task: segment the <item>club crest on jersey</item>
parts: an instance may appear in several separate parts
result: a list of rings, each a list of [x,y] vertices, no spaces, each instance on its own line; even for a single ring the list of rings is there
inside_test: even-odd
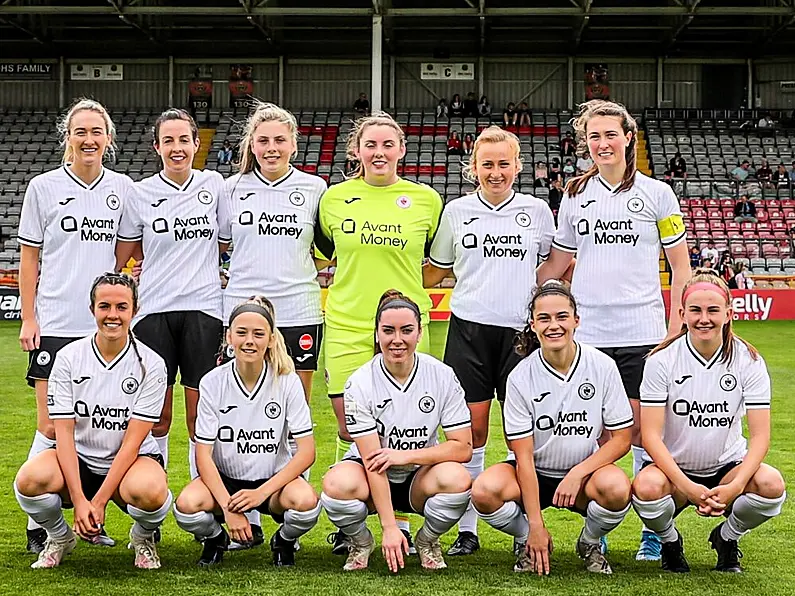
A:
[[[580,398],[587,401],[593,398],[595,394],[595,388],[590,382],[585,382],[579,386],[578,390],[578,394]]]
[[[106,199],[106,203],[109,208],[114,211],[119,209],[121,202],[118,196],[114,194],[110,194]]]
[[[197,198],[199,202],[205,205],[210,205],[213,201],[213,194],[206,190],[202,190],[198,193]]]
[[[427,414],[433,411],[435,407],[435,402],[433,398],[429,395],[425,395],[420,399],[419,403],[419,407],[420,411]]]
[[[281,413],[281,406],[276,402],[269,402],[265,407],[265,412],[266,416],[270,419],[275,419],[279,417]]]
[[[627,205],[628,210],[634,213],[638,213],[643,210],[645,205],[643,200],[639,197],[633,197],[628,200]]]
[[[299,346],[302,350],[307,351],[312,348],[314,343],[313,338],[310,334],[304,334],[300,336],[298,342]]]
[[[41,351],[38,355],[36,359],[37,364],[41,366],[46,366],[51,360],[51,355],[46,351]]]
[[[736,377],[730,373],[727,373],[722,376],[719,383],[721,388],[725,391],[732,391],[736,388],[737,382]]]
[[[517,224],[521,227],[525,228],[531,226],[531,219],[528,214],[524,212],[520,212],[515,216],[515,220]]]
[[[288,199],[291,204],[295,206],[302,206],[305,202],[305,198],[303,194],[297,191],[295,191],[289,194]]]
[[[400,195],[396,200],[397,206],[403,209],[408,209],[411,205],[411,199],[405,195]]]
[[[121,385],[122,391],[126,394],[130,395],[135,393],[139,389],[139,384],[138,380],[133,377],[128,377],[123,380]]]

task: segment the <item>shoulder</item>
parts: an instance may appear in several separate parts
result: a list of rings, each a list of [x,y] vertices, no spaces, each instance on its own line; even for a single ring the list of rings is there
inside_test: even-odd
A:
[[[533,370],[538,359],[537,351],[534,351],[521,360],[508,375],[508,381],[516,385],[521,385],[525,384],[534,377]]]
[[[685,336],[676,339],[664,348],[648,356],[646,360],[647,364],[655,365],[659,366],[664,365],[678,358],[681,351],[682,347],[686,345],[685,340]]]
[[[154,189],[158,187],[162,182],[160,177],[158,173],[152,175],[133,183],[134,187],[139,190],[145,191]]]
[[[588,344],[579,343],[583,361],[597,370],[610,370],[614,368],[617,370],[617,365],[613,359],[598,349]]]
[[[521,193],[516,193],[517,206],[543,212],[549,211],[549,205],[543,200],[533,195]]]
[[[294,168],[293,173],[291,177],[292,181],[291,187],[294,186],[301,188],[307,188],[320,194],[324,193],[328,187],[324,179],[319,176],[313,175]]]
[[[426,369],[430,373],[435,375],[442,379],[450,379],[455,378],[455,374],[452,368],[432,355],[418,352],[416,352],[414,357],[418,358],[420,366]]]
[[[234,188],[238,183],[246,179],[247,174],[238,173],[228,177],[224,181],[225,186],[230,190]]]
[[[756,355],[753,354],[746,343],[736,336],[733,339],[733,363],[736,368],[745,369],[752,366],[761,366],[766,369],[766,364],[761,354],[757,353]]]
[[[84,353],[89,353],[92,349],[93,334],[74,341],[66,345],[57,352],[56,357],[60,362],[70,362],[79,357]]]
[[[449,215],[453,215],[474,209],[477,209],[480,204],[480,202],[475,192],[455,198],[449,201],[444,206],[444,212]]]
[[[59,166],[59,167],[37,175],[30,180],[27,188],[30,189],[36,190],[41,186],[54,182],[58,182],[65,177],[64,166]]]
[[[416,197],[427,199],[429,202],[443,204],[443,201],[439,193],[434,189],[426,184],[415,182],[408,180],[402,179],[398,184],[399,190],[402,192],[412,192],[412,198]]]
[[[633,186],[648,193],[655,198],[659,198],[665,196],[673,195],[673,191],[669,185],[663,181],[652,178],[638,171],[635,175],[635,181]]]
[[[205,169],[203,170],[194,170],[194,175],[196,176],[197,182],[204,183],[209,183],[223,185],[224,183],[224,178],[219,172],[214,170]]]
[[[203,376],[200,381],[201,385],[216,387],[224,382],[227,377],[231,377],[232,373],[232,367],[235,361],[230,361],[212,369]]]
[[[129,187],[134,187],[135,183],[128,175],[119,173],[109,169],[105,169],[106,180],[111,181],[117,184],[122,184]]]
[[[141,357],[146,364],[150,364],[154,366],[162,365],[165,368],[165,363],[162,357],[156,352],[138,339],[136,339],[135,344]]]
[[[353,388],[359,390],[370,387],[372,384],[373,373],[382,357],[380,354],[375,356],[352,373],[345,385],[345,390]]]

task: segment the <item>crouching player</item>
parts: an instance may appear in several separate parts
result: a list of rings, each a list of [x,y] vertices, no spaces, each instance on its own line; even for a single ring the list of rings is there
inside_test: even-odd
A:
[[[130,533],[131,546],[135,552],[134,566],[144,569],[160,568],[153,535],[168,514],[172,501],[160,452],[151,432],[160,415],[165,398],[166,384],[165,363],[155,352],[135,340],[130,330],[130,322],[138,309],[137,286],[132,278],[122,274],[109,273],[96,278],[90,292],[90,306],[98,328],[96,333],[65,346],[57,354],[49,381],[47,403],[50,417],[55,424],[56,446],[27,461],[18,472],[14,487],[20,507],[47,531],[47,542],[32,568],[53,568],[76,547],[75,533],[88,540],[94,540],[103,529],[107,503],[112,500],[135,521]],[[61,510],[65,506],[74,506],[74,530],[67,525]]]
[[[253,510],[269,515],[281,525],[270,541],[274,564],[278,566],[294,566],[295,540],[317,524],[320,508],[316,493],[301,476],[314,462],[315,452],[312,421],[301,383],[270,310],[263,306],[264,299],[254,298],[235,307],[230,315],[226,341],[234,350],[234,359],[209,372],[201,379],[196,427],[198,478],[192,481],[178,497],[174,510],[178,525],[205,544],[198,564],[203,567],[220,563],[231,538],[241,544],[252,543],[251,526],[244,513]],[[292,455],[287,441],[290,433],[297,443],[297,451]],[[221,516],[229,529],[229,534],[216,519]]]
[[[689,567],[684,555],[682,538],[674,524],[674,517],[692,503],[704,517],[728,516],[726,520],[712,530],[708,540],[717,554],[716,571],[740,573],[738,540],[751,530],[779,514],[786,497],[784,481],[779,471],[762,462],[769,449],[771,385],[765,363],[754,347],[732,333],[731,295],[727,284],[714,273],[698,272],[684,288],[682,303],[683,328],[679,335],[662,343],[653,351],[646,364],[641,387],[642,426],[643,444],[654,463],[645,467],[633,482],[633,506],[645,524],[660,535],[662,542],[662,569],[674,572],[688,572]],[[747,415],[749,438],[748,445],[742,433],[742,416]]]
[[[404,554],[408,554],[408,542],[396,523],[394,510],[415,512],[426,518],[414,541],[423,568],[435,570],[446,568],[438,538],[453,527],[465,512],[470,500],[470,476],[463,464],[472,457],[472,444],[469,414],[462,389],[451,368],[429,355],[416,353],[421,334],[421,310],[410,298],[391,289],[382,296],[376,315],[376,356],[350,376],[345,388],[344,403],[346,426],[355,443],[342,460],[325,475],[321,501],[330,519],[349,540],[349,554],[343,569],[348,571],[366,568],[376,542],[365,524],[369,512],[377,512],[383,529],[382,551],[390,571],[396,572],[404,566]],[[438,444],[437,433],[441,426],[447,441]]]
[[[569,509],[585,516],[585,524],[575,548],[590,572],[609,574],[613,571],[600,549],[600,539],[619,525],[629,510],[630,480],[614,463],[629,451],[633,418],[631,408],[614,361],[596,349],[574,341],[574,332],[579,323],[575,301],[570,291],[558,282],[551,280],[536,290],[530,303],[530,323],[520,335],[517,349],[527,356],[508,376],[504,414],[505,433],[515,454],[515,460],[493,465],[477,478],[472,488],[472,501],[481,518],[493,527],[513,536],[517,559],[514,571],[549,574],[552,540],[542,517],[542,510],[551,506]],[[609,439],[600,447],[598,441],[604,428],[611,431]],[[541,345],[533,354],[535,337]]]

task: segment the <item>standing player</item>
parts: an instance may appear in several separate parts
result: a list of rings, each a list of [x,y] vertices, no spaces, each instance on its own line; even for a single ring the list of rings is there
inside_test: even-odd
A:
[[[470,424],[463,391],[452,370],[431,356],[415,352],[422,333],[420,309],[413,300],[395,291],[387,291],[378,305],[376,324],[377,355],[353,374],[345,385],[344,405],[347,428],[356,441],[345,459],[333,467],[324,478],[321,500],[330,520],[349,538],[349,554],[343,569],[347,571],[365,569],[376,543],[365,522],[369,512],[377,512],[383,529],[382,550],[390,571],[396,572],[404,566],[404,554],[408,554],[408,542],[397,525],[393,509],[412,511],[424,516],[425,521],[414,539],[423,568],[434,570],[446,568],[439,545],[439,537],[453,527],[469,504],[471,479],[462,464],[470,459],[472,454]],[[438,444],[437,435],[441,427],[447,440]]]
[[[626,475],[615,463],[629,451],[633,421],[631,408],[621,383],[618,369],[611,359],[594,348],[574,341],[574,333],[579,324],[576,304],[571,292],[558,282],[549,282],[535,291],[530,306],[530,322],[518,342],[522,353],[527,354],[540,342],[540,348],[523,360],[508,377],[506,402],[504,408],[505,433],[515,454],[515,460],[494,465],[481,474],[472,487],[473,504],[488,524],[513,536],[517,558],[514,571],[549,574],[552,540],[542,518],[542,510],[551,506],[570,509],[585,516],[585,524],[577,543],[577,552],[590,572],[612,574],[611,568],[601,551],[600,539],[620,524],[629,510],[630,482]],[[604,429],[611,431],[611,437],[600,447],[598,441]]]
[[[131,277],[109,272],[97,278],[90,290],[90,309],[95,319],[95,333],[61,348],[51,371],[47,402],[56,432],[56,445],[26,462],[16,476],[14,487],[17,500],[24,511],[45,529],[48,535],[45,546],[32,568],[54,568],[76,547],[76,538],[60,510],[64,503],[74,506],[74,528],[80,536],[90,540],[98,535],[105,522],[107,503],[112,500],[135,521],[130,533],[130,543],[135,552],[135,567],[156,570],[161,564],[155,548],[154,534],[168,514],[172,501],[159,449],[150,432],[161,411],[165,395],[166,364],[155,352],[137,342],[130,330],[130,323],[138,308],[137,287]]]
[[[102,168],[103,157],[113,152],[115,128],[105,108],[95,100],[82,99],[75,102],[58,125],[64,150],[63,166],[33,178],[27,188],[22,210],[18,238],[21,249],[19,288],[22,306],[22,324],[19,338],[22,349],[29,352],[29,364],[26,377],[29,385],[36,388],[37,430],[28,458],[54,446],[54,427],[47,414],[47,383],[56,353],[65,345],[92,332],[95,326],[84,300],[95,277],[115,265],[114,252],[122,213],[134,192],[133,182],[127,177]],[[47,533],[29,521],[28,528],[28,550],[37,554],[43,548]],[[103,535],[101,539],[108,544],[113,543]]]
[[[572,290],[582,313],[582,324],[577,333],[578,340],[597,347],[615,360],[634,412],[633,445],[633,468],[636,475],[644,460],[639,423],[639,391],[645,355],[666,336],[665,315],[659,272],[659,255],[663,249],[673,272],[671,287],[672,302],[668,333],[673,334],[680,329],[679,301],[682,288],[691,274],[685,231],[677,198],[668,184],[649,178],[636,170],[637,124],[624,107],[616,103],[594,100],[584,103],[574,124],[581,152],[590,154],[595,163],[586,173],[568,182],[558,215],[558,228],[549,259],[538,268],[538,283],[560,278],[571,263],[572,254],[578,254],[572,281]],[[636,558],[640,560],[657,560],[660,556],[660,539],[645,528]]]
[[[162,113],[154,124],[154,147],[163,162],[163,171],[137,183],[138,196],[130,204],[119,235],[121,241],[117,265],[120,269],[134,253],[142,253],[144,258],[140,279],[142,309],[136,320],[135,332],[141,341],[154,350],[165,360],[168,372],[168,389],[162,414],[153,431],[167,466],[168,460],[168,435],[172,421],[173,388],[179,370],[186,400],[186,420],[190,439],[189,462],[192,477],[196,476],[194,435],[199,379],[215,366],[217,350],[222,336],[221,307],[221,287],[218,273],[219,253],[226,249],[229,239],[219,236],[217,215],[218,207],[224,193],[223,179],[217,172],[192,170],[194,155],[199,146],[198,127],[185,110],[171,108]]]
[[[431,302],[422,284],[422,261],[435,236],[443,204],[441,197],[430,187],[401,179],[397,173],[398,163],[406,153],[405,138],[400,126],[386,112],[358,119],[348,139],[348,157],[359,162],[350,179],[331,187],[321,198],[315,241],[320,253],[329,259],[336,258],[336,272],[325,306],[325,361],[328,391],[339,426],[336,457],[337,462],[349,447],[351,438],[346,429],[343,402],[344,385],[351,374],[372,358],[373,313],[382,293],[392,287],[399,287],[420,307],[422,327],[428,327]],[[427,353],[431,346],[428,332],[421,334],[419,350]],[[334,553],[345,553],[338,533]],[[408,534],[408,520],[404,516],[400,523]]]
[[[779,471],[763,462],[770,445],[770,380],[765,363],[754,347],[732,333],[731,290],[715,273],[698,271],[683,292],[681,316],[685,320],[681,332],[655,349],[646,364],[641,389],[643,443],[653,462],[642,470],[633,483],[633,506],[646,525],[662,538],[662,569],[674,572],[689,572],[681,535],[674,525],[674,517],[692,503],[703,517],[727,516],[726,520],[712,530],[708,540],[717,554],[716,571],[740,573],[738,540],[751,530],[778,515],[786,498],[784,481]],[[742,433],[742,417],[746,414],[749,436],[748,445]]]
[[[522,358],[514,350],[515,336],[527,320],[527,307],[535,285],[535,271],[540,261],[548,256],[555,229],[552,213],[546,203],[532,196],[515,193],[513,184],[522,167],[519,142],[516,136],[494,125],[484,130],[476,140],[466,174],[480,185],[477,192],[454,200],[446,206],[430,254],[430,262],[423,271],[425,287],[436,286],[452,270],[457,280],[451,300],[452,314],[448,331],[444,362],[452,367],[464,388],[472,420],[473,459],[465,465],[474,481],[483,470],[492,399],[495,394],[500,403],[504,402],[507,376]],[[448,551],[448,555],[470,555],[479,548],[476,513],[471,505],[460,522],[458,538]]]
[[[312,488],[300,475],[314,463],[315,452],[311,417],[301,384],[269,309],[265,308],[261,299],[252,299],[235,307],[230,315],[227,342],[233,348],[235,358],[213,370],[202,378],[198,415],[196,423],[197,459],[200,475],[183,490],[178,499],[174,510],[178,525],[203,542],[204,548],[198,563],[202,567],[220,563],[231,538],[242,544],[252,542],[251,526],[243,513],[254,509],[270,515],[282,524],[271,540],[274,564],[278,566],[294,565],[295,540],[317,524],[320,511],[318,499]],[[288,446],[288,434],[295,439],[298,448],[293,456]],[[214,515],[222,515],[230,534],[216,520]]]

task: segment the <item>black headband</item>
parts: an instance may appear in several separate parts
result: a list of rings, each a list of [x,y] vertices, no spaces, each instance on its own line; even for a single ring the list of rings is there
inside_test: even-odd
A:
[[[249,312],[259,314],[265,318],[269,324],[272,331],[275,327],[274,320],[272,315],[269,310],[258,304],[254,303],[243,303],[234,308],[229,319],[229,327],[231,327],[235,318],[241,314]]]
[[[377,314],[377,319],[386,310],[390,309],[403,308],[407,308],[411,310],[416,316],[418,320],[421,319],[421,314],[418,306],[406,300],[402,299],[397,299],[386,303],[380,307]]]

